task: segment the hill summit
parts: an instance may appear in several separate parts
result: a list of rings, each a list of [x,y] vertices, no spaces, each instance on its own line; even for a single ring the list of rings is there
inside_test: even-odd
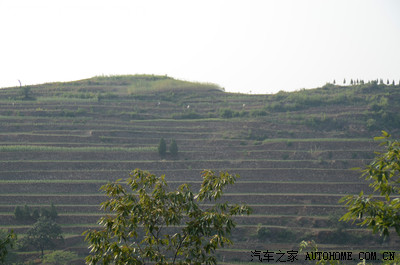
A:
[[[253,95],[224,92],[224,89],[215,84],[184,81],[165,76],[149,75],[122,75],[120,76],[99,76],[77,81],[52,83],[30,86],[0,89],[0,100],[4,102],[29,102],[37,104],[52,102],[62,102],[60,106],[62,112],[57,112],[54,108],[51,112],[40,111],[40,115],[52,115],[59,116],[64,114],[73,115],[82,116],[82,112],[88,113],[93,112],[87,107],[98,108],[100,102],[106,102],[109,107],[101,108],[102,112],[120,114],[124,117],[129,116],[136,119],[147,119],[170,118],[174,119],[239,118],[272,117],[279,120],[280,125],[287,124],[292,127],[296,125],[303,125],[318,130],[327,130],[341,132],[345,135],[353,134],[368,135],[372,132],[379,133],[381,129],[396,133],[400,127],[400,86],[379,84],[375,81],[349,86],[341,86],[328,84],[320,88],[303,90],[292,92],[281,92],[270,95]],[[79,110],[70,106],[72,102]]]

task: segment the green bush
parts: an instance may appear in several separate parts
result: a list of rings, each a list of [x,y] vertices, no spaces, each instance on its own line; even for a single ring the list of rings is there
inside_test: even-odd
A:
[[[169,152],[174,156],[176,156],[178,153],[178,147],[176,142],[173,138],[169,147]]]
[[[250,112],[250,116],[255,117],[262,116],[266,116],[267,114],[268,113],[264,110],[253,110]]]
[[[26,204],[22,207],[17,205],[14,211],[14,216],[17,221],[27,222],[31,222],[36,221],[41,217],[51,218],[49,219],[54,220],[57,218],[58,214],[56,209],[53,203],[52,203],[50,207],[51,208],[36,208],[32,211],[30,207]]]
[[[16,236],[12,231],[10,232],[4,229],[0,229],[0,264],[3,264],[3,262],[7,262],[7,264],[8,264],[10,256],[10,249],[14,247]]]
[[[232,111],[232,110],[228,108],[223,108],[225,109],[220,109],[220,116],[223,118],[232,118],[234,115],[234,111]]]
[[[185,113],[179,114],[181,113],[176,113],[172,115],[172,118],[175,119],[201,119],[202,117],[201,115],[197,113],[192,111],[192,112]]]
[[[158,146],[158,152],[160,156],[164,156],[165,155],[167,150],[166,143],[164,139],[165,138],[161,138]]]
[[[259,241],[263,242],[269,239],[271,233],[270,232],[266,227],[262,226],[261,225],[260,223],[257,228],[257,237]]]

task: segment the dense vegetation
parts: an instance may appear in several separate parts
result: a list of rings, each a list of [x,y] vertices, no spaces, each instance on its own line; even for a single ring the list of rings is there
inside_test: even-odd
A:
[[[234,184],[237,177],[226,172],[215,173],[209,170],[202,171],[203,182],[198,192],[192,191],[188,184],[181,184],[176,190],[168,191],[169,188],[164,176],[158,177],[148,172],[136,169],[126,181],[127,188],[119,181],[105,185],[101,189],[108,195],[108,200],[101,204],[107,214],[98,221],[103,229],[86,231],[86,240],[90,243],[90,254],[86,259],[88,264],[133,264],[142,265],[155,263],[164,265],[185,264],[217,264],[215,253],[217,249],[232,243],[229,238],[232,230],[236,225],[233,217],[239,215],[250,214],[251,209],[244,205],[230,205],[226,203],[218,203],[227,185]],[[204,209],[204,202],[214,202],[213,206]]]
[[[198,174],[204,169],[226,170],[242,175],[235,185],[227,189],[226,200],[233,203],[247,203],[254,211],[252,215],[235,219],[238,225],[232,235],[235,245],[216,253],[220,261],[250,262],[253,250],[290,250],[303,240],[315,240],[321,249],[352,249],[356,251],[396,248],[395,235],[385,240],[353,225],[337,222],[345,208],[337,201],[344,195],[359,194],[361,189],[367,194],[371,192],[353,167],[361,167],[370,162],[379,146],[371,140],[384,129],[398,139],[400,126],[400,86],[374,82],[357,83],[349,86],[328,84],[321,88],[291,92],[281,92],[271,95],[254,95],[227,93],[216,85],[181,81],[165,76],[140,75],[136,76],[106,76],[65,83],[56,83],[0,89],[0,228],[15,231],[18,235],[17,249],[11,257],[15,259],[31,259],[34,249],[21,243],[34,223],[53,202],[58,214],[53,220],[61,226],[64,242],[56,242],[56,248],[72,247],[77,260],[83,260],[88,251],[81,234],[85,230],[97,227],[96,222],[100,218],[99,204],[106,199],[98,190],[102,185],[127,176],[132,169],[140,168],[159,175],[166,174],[172,189],[186,182],[196,189],[202,184]],[[35,219],[26,222],[15,218],[16,208],[25,209],[25,205],[30,208],[30,218],[35,211]],[[159,154],[161,138],[165,141]],[[70,253],[55,253],[71,257]],[[51,254],[45,250],[44,257]]]

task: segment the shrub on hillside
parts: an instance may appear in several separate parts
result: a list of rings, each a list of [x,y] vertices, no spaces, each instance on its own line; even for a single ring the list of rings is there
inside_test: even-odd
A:
[[[36,221],[41,217],[45,217],[54,220],[57,218],[58,214],[56,209],[53,203],[52,203],[49,209],[47,208],[36,208],[32,211],[30,207],[26,204],[22,207],[17,205],[14,211],[14,216],[17,221],[26,222],[31,222]]]
[[[232,111],[232,110],[228,108],[223,108],[225,109],[221,109],[220,112],[220,116],[223,118],[232,118],[234,115],[234,111]]]
[[[178,113],[172,114],[172,118],[175,119],[201,119],[202,117],[201,115],[197,113],[192,111],[193,112],[183,113]]]
[[[159,142],[158,148],[158,152],[160,156],[164,156],[166,154],[167,148],[166,143],[164,139],[165,138],[161,138]]]
[[[176,156],[178,153],[178,146],[175,140],[173,138],[169,147],[169,152],[172,154],[170,155]]]
[[[267,114],[268,113],[264,110],[253,110],[250,112],[250,116],[255,117],[262,116],[266,116]]]

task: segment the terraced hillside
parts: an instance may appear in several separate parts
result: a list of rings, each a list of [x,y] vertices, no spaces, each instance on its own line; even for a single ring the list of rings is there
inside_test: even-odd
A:
[[[98,191],[102,184],[127,176],[131,170],[138,168],[165,175],[172,186],[189,182],[197,188],[201,181],[200,173],[203,169],[226,170],[241,176],[238,182],[227,190],[225,198],[231,202],[246,203],[253,208],[253,215],[237,218],[238,226],[233,235],[234,245],[218,254],[222,262],[251,262],[251,250],[277,250],[285,251],[296,249],[301,240],[315,239],[324,250],[360,250],[398,249],[398,238],[394,236],[385,242],[368,231],[336,222],[344,207],[337,202],[344,194],[357,194],[362,190],[369,192],[368,186],[351,167],[361,167],[370,161],[379,146],[371,140],[384,129],[397,136],[400,128],[400,90],[398,86],[388,86],[371,83],[349,87],[328,85],[317,89],[271,95],[250,95],[226,93],[216,85],[185,82],[162,76],[128,76],[100,77],[68,83],[55,83],[19,88],[0,89],[0,228],[12,228],[19,234],[24,234],[31,225],[15,221],[14,214],[15,207],[27,204],[33,209],[54,203],[59,213],[57,221],[62,227],[67,243],[61,247],[76,251],[82,257],[88,253],[80,233],[94,226],[101,215],[99,204],[106,198]],[[179,155],[159,157],[157,146],[162,137],[169,143],[174,138],[179,146]]]

